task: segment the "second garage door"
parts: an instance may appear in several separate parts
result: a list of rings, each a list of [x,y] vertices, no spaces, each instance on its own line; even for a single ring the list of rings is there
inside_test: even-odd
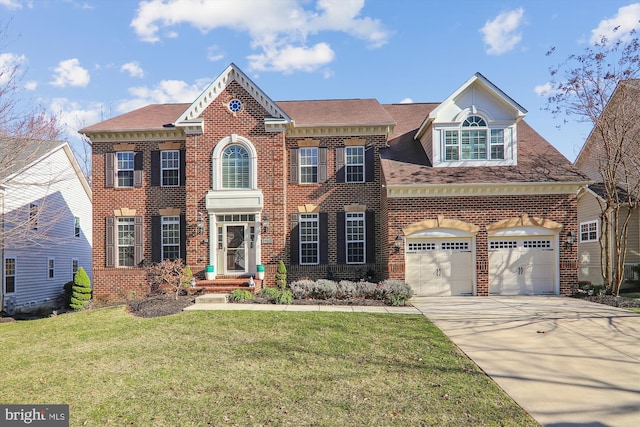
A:
[[[472,262],[471,239],[419,239],[407,241],[405,280],[412,288],[416,296],[434,296],[467,295],[473,294],[473,283],[474,271]]]
[[[535,236],[530,238],[516,237],[493,238],[489,240],[489,293],[501,295],[544,294],[556,294],[556,252],[554,248],[554,237]]]

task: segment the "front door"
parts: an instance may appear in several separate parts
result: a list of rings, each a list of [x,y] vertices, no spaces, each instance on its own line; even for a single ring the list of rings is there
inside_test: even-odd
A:
[[[225,267],[226,273],[246,273],[247,269],[246,258],[245,229],[246,231],[245,225],[227,225],[225,230],[226,234],[225,240],[226,246],[225,251]]]

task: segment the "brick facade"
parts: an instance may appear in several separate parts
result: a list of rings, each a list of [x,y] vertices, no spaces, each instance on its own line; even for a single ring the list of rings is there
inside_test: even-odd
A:
[[[244,235],[246,263],[250,265],[249,254],[255,258],[245,275],[253,275],[257,263],[266,266],[265,285],[272,285],[278,261],[283,260],[287,264],[289,281],[307,278],[361,279],[382,280],[386,278],[404,279],[405,249],[395,250],[395,239],[409,225],[440,216],[469,223],[479,227],[476,237],[476,287],[478,295],[488,295],[487,225],[523,215],[550,220],[562,225],[564,231],[558,234],[560,293],[568,293],[577,281],[577,254],[575,246],[564,244],[567,231],[577,232],[576,193],[515,195],[472,195],[440,197],[430,196],[405,197],[389,196],[388,191],[401,173],[413,185],[413,173],[393,170],[385,172],[382,160],[393,136],[388,133],[393,126],[415,131],[431,107],[417,105],[411,120],[398,116],[400,111],[409,111],[408,107],[383,106],[371,100],[293,102],[277,104],[268,99],[238,70],[230,66],[228,75],[236,78],[219,78],[220,87],[202,95],[196,103],[146,107],[83,130],[93,141],[94,294],[99,298],[127,299],[147,291],[145,266],[152,262],[159,242],[153,240],[152,218],[167,210],[181,214],[185,261],[200,278],[206,265],[228,262],[219,256],[222,244],[217,230],[224,222],[213,224],[221,213],[256,215],[244,221],[254,240]],[[256,157],[250,160],[257,185],[252,191],[261,193],[262,201],[259,207],[210,206],[211,193],[222,194],[227,190],[216,187],[213,156],[219,144],[232,144],[237,139],[251,147]],[[108,219],[119,215],[140,217],[140,229],[136,229],[136,267],[108,267],[113,235],[107,227]],[[123,149],[140,153],[142,170],[141,185],[130,188],[111,187],[105,179],[109,172],[104,160],[112,153]],[[183,152],[184,182],[174,188],[152,185],[152,154],[168,145]],[[306,211],[318,214],[321,229],[319,265],[299,265],[297,217]],[[348,264],[344,259],[345,212],[355,211],[366,217],[366,263]],[[299,184],[296,169],[291,167],[297,160],[297,149],[316,146],[326,169],[326,180],[312,184]],[[341,177],[345,146],[362,146],[365,154],[365,182],[347,183]],[[197,119],[202,121],[201,132],[181,127],[177,116],[199,105]],[[268,128],[265,119],[280,114],[276,119],[289,122],[281,128]],[[410,156],[401,165],[425,164],[424,151],[418,156]],[[231,99],[241,100],[243,108],[233,114],[227,106]],[[129,131],[133,119],[139,120],[138,131]],[[420,142],[409,140],[410,147],[421,147]],[[268,230],[261,225],[266,216],[269,220]],[[344,108],[344,113],[335,113],[336,106]],[[439,168],[438,173],[447,174],[447,168]],[[575,176],[568,174],[566,180],[575,180]]]

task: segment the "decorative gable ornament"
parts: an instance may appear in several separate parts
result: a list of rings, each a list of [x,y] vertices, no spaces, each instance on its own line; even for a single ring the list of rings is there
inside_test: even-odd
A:
[[[218,97],[231,82],[235,81],[243,87],[270,115],[265,117],[264,121],[265,125],[265,131],[278,132],[285,130],[288,124],[293,120],[274,102],[247,76],[238,68],[235,64],[231,63],[198,97],[176,121],[175,126],[184,129],[186,135],[200,134],[204,133],[204,121],[201,114],[211,103],[215,101]],[[238,103],[229,104],[228,107],[232,113],[236,113],[241,110],[242,105],[238,99]]]

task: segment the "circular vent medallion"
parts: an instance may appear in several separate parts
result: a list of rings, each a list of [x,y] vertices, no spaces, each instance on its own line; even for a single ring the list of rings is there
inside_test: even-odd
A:
[[[243,106],[242,102],[238,99],[232,99],[228,104],[228,109],[233,113],[237,113],[241,111],[243,107]]]

